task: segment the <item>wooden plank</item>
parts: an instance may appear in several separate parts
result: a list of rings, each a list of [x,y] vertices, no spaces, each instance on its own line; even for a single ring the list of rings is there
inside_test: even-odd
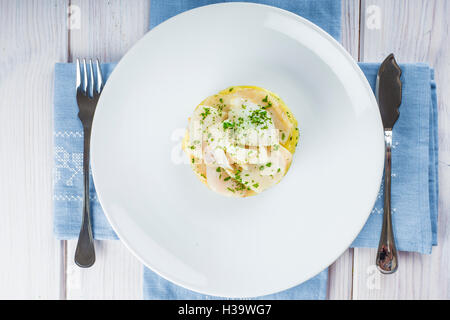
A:
[[[335,263],[330,266],[329,270],[328,299],[334,300],[351,299],[352,293],[352,285],[353,249],[348,249]],[[342,28],[341,32],[342,36],[342,44],[355,60],[358,60],[359,48],[359,12],[360,0],[342,0]]]
[[[76,241],[67,241],[68,245],[68,259],[66,275],[67,280],[66,285],[67,295],[67,299],[142,299],[142,276],[143,268],[141,264],[128,250],[120,241],[112,240],[110,241],[95,241],[96,257],[96,262],[93,267],[86,269],[81,269],[73,263],[73,256],[76,246]]]
[[[346,300],[351,299],[352,295],[352,287],[353,281],[352,277],[353,253],[353,249],[347,249],[329,268],[328,293],[328,299],[333,300]]]
[[[71,10],[73,18],[73,25],[69,33],[69,60],[79,57],[98,58],[103,62],[118,61],[128,49],[148,31],[149,0],[120,1],[116,0],[104,1],[71,0]],[[142,299],[142,265],[124,246],[120,241],[96,241],[97,262],[91,269],[80,269],[74,264],[73,259],[77,241],[68,241],[67,248],[67,299]]]
[[[3,257],[0,267],[0,299],[56,299],[60,297],[60,278],[62,271],[60,261],[60,243],[53,238],[52,225],[52,179],[53,157],[52,130],[53,74],[54,62],[67,60],[67,42],[66,19],[67,1],[36,1],[23,2],[7,1],[0,1],[0,89],[0,118],[5,120],[0,128],[0,206],[2,220],[0,227],[0,251]]]
[[[359,34],[360,12],[360,0],[342,0],[342,9],[341,13],[342,25],[341,31],[342,35],[342,44],[345,49],[350,53],[355,60],[359,60]]]
[[[71,7],[76,17],[79,11],[79,24],[75,21],[74,26],[70,31],[69,54],[69,60],[79,57],[94,57],[98,58],[103,62],[117,62],[149,29],[149,9],[150,2],[147,0],[120,0],[100,1],[78,0],[71,0]]]
[[[440,149],[439,162],[440,195],[439,202],[439,227],[438,246],[434,248],[431,255],[401,252],[399,259],[399,270],[393,275],[385,276],[378,273],[374,265],[375,249],[354,249],[354,276],[353,299],[450,299],[450,235],[449,231],[450,201],[448,191],[450,187],[450,105],[447,98],[450,93],[449,79],[450,69],[450,41],[448,19],[450,15],[450,4],[445,0],[422,1],[418,0],[405,0],[399,1],[377,0],[363,1],[361,9],[363,19],[360,57],[362,61],[380,61],[392,51],[400,62],[429,62],[436,70],[436,80],[438,88],[439,118],[439,145]]]

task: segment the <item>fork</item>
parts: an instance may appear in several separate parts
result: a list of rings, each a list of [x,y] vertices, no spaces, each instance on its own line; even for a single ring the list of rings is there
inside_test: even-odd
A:
[[[97,103],[103,87],[103,81],[99,62],[97,59],[95,65],[96,73],[91,60],[89,62],[89,73],[86,64],[86,59],[83,59],[82,66],[78,58],[76,61],[76,97],[79,110],[78,116],[82,123],[84,136],[83,165],[84,191],[83,204],[83,211],[82,222],[75,254],[75,263],[80,267],[91,267],[95,261],[95,253],[90,214],[89,181],[90,143],[92,124]]]

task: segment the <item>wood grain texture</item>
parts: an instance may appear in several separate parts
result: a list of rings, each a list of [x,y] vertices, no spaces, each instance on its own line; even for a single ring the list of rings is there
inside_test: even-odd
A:
[[[359,34],[360,12],[360,0],[342,0],[342,4],[341,17],[342,21],[341,34],[343,48],[344,47],[357,62],[359,58]]]
[[[80,12],[80,20],[79,29],[75,27],[70,30],[69,53],[69,60],[79,57],[97,57],[103,62],[118,62],[122,57],[149,29],[149,11],[150,2],[147,0],[112,0],[106,1],[70,0],[71,7]]]
[[[329,270],[328,293],[327,295],[329,300],[336,300],[351,299],[352,293],[353,277],[352,273],[353,263],[353,249],[348,249],[343,255],[330,266]],[[341,30],[342,44],[346,50],[350,53],[355,60],[358,60],[359,48],[359,10],[360,0],[342,0],[342,26]]]
[[[109,241],[95,241],[96,255],[97,260],[93,267],[86,269],[81,269],[72,262],[67,262],[66,281],[67,299],[142,299],[142,292],[143,288],[142,277],[142,265],[137,260],[120,241],[113,240]],[[72,261],[76,246],[76,241],[68,241],[68,246],[67,251]]]
[[[353,265],[353,249],[347,249],[329,268],[328,290],[327,294],[327,298],[331,300],[346,300],[351,299],[352,295],[353,277],[352,271]]]
[[[105,1],[71,0],[71,10],[75,19],[80,19],[79,23],[73,20],[73,26],[69,31],[69,61],[78,57],[98,58],[103,62],[118,61],[127,52],[130,47],[148,31],[149,19],[149,1],[143,0],[119,1],[120,0]],[[125,247],[120,241],[95,241],[97,259],[94,266],[89,269],[80,269],[74,264],[73,259],[77,241],[68,241],[67,250],[66,293],[68,299],[142,299],[142,265]]]
[[[445,0],[422,1],[418,0],[395,1],[381,0],[362,0],[361,48],[360,55],[362,61],[381,61],[392,51],[399,62],[427,62],[435,68],[438,89],[439,137],[439,182],[440,186],[439,209],[439,223],[438,246],[434,248],[431,255],[401,252],[399,258],[399,270],[393,275],[380,275],[374,266],[375,249],[354,249],[354,270],[353,299],[450,299],[450,237],[449,232],[450,200],[449,196],[450,186],[450,105],[447,98],[450,93],[450,40],[449,31],[450,3]],[[379,12],[380,24],[376,20],[377,12]]]
[[[67,1],[46,1],[46,5],[37,1],[0,1],[0,119],[4,120],[0,128],[0,206],[2,220],[0,226],[0,250],[2,257],[0,268],[0,299],[57,299],[60,295],[60,243],[54,239],[52,229],[52,170],[53,164],[52,126],[53,76],[54,62],[65,61],[67,52],[67,34],[65,26]]]

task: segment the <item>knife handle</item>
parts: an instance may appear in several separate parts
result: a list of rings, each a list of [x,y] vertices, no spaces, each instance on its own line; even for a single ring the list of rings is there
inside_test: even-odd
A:
[[[384,189],[384,208],[382,230],[377,254],[376,263],[377,266],[380,271],[385,274],[390,274],[396,272],[398,265],[398,259],[394,236],[392,224],[391,203],[391,160],[392,138],[392,130],[385,130],[385,139],[386,151],[385,156]]]

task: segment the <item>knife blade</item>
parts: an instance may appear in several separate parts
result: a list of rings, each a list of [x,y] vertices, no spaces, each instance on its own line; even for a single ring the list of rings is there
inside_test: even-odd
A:
[[[398,259],[392,223],[391,200],[391,169],[392,129],[399,117],[399,109],[402,99],[402,83],[400,79],[402,72],[395,59],[394,55],[390,54],[383,62],[380,67],[377,75],[376,86],[376,96],[384,128],[385,146],[384,194],[384,207],[382,229],[377,253],[376,264],[379,270],[385,274],[390,274],[395,272],[398,267]]]

